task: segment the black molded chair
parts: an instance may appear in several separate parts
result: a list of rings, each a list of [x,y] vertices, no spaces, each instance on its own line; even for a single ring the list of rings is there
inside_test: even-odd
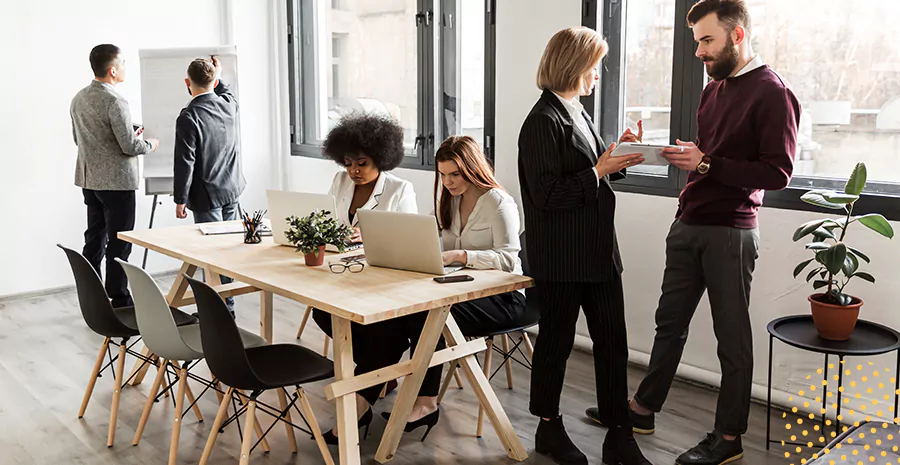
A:
[[[200,318],[201,343],[207,364],[213,376],[229,387],[221,403],[200,461],[201,465],[207,463],[218,434],[225,424],[236,421],[245,411],[248,419],[254,418],[257,408],[275,418],[274,423],[258,438],[257,445],[278,421],[283,421],[313,436],[326,463],[333,464],[333,459],[325,443],[311,407],[300,385],[334,377],[333,362],[304,347],[293,344],[275,344],[245,349],[238,328],[223,299],[207,284],[186,276],[194,294]],[[282,409],[277,409],[262,402],[258,398],[264,391],[276,389],[287,395],[286,386],[295,386],[296,390],[290,403]],[[248,463],[250,454],[256,445],[251,446],[251,436],[254,422],[248,420],[244,427],[240,464]],[[244,406],[225,422],[226,412],[231,399],[239,399]],[[290,408],[295,408],[311,431],[292,424],[290,417]],[[243,390],[252,391],[248,397]],[[295,406],[299,400],[300,410]]]
[[[526,330],[538,324],[540,316],[537,294],[537,288],[532,287],[525,290],[526,298],[526,312],[517,320],[507,327],[496,331],[473,334],[464,334],[468,339],[485,338],[487,347],[484,354],[483,368],[485,375],[492,379],[502,368],[506,368],[506,376],[508,388],[513,390],[512,363],[514,361],[531,370],[531,358],[533,354],[533,345]],[[523,274],[528,277],[530,270],[527,258],[525,233],[520,234],[520,248],[519,256],[522,266]],[[441,402],[451,381],[456,373],[459,363],[453,363],[445,379],[439,392],[438,403]],[[477,436],[481,437],[483,429],[484,409],[479,405],[477,429]],[[501,364],[491,374],[492,362],[492,355],[496,351],[502,358]],[[494,338],[500,336],[502,349],[494,343]],[[511,346],[510,342],[516,332],[520,335]],[[521,355],[522,360],[514,357],[517,352]],[[525,351],[521,350],[524,344]]]
[[[83,255],[73,250],[57,244],[66,254],[74,276],[79,304],[83,318],[90,329],[105,338],[101,346],[84,395],[78,417],[83,418],[98,377],[116,362],[116,367],[112,370],[115,381],[111,408],[107,447],[113,447],[121,389],[131,380],[123,382],[126,353],[141,359],[143,364],[156,364],[154,357],[145,357],[131,348],[140,340],[134,307],[113,308],[100,276]],[[197,319],[176,309],[171,309],[175,322],[180,325],[197,323]],[[118,354],[113,358],[110,346],[118,346]],[[109,355],[109,362],[103,366],[104,355]],[[121,342],[115,343],[112,338],[121,338]],[[136,338],[134,342],[128,345],[130,338]]]

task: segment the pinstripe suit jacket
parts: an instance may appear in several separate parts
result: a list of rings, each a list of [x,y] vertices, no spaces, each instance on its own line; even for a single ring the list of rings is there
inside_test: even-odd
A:
[[[546,89],[523,123],[518,140],[518,162],[520,186],[529,245],[527,252],[532,277],[539,280],[563,282],[603,282],[617,278],[622,270],[614,223],[616,200],[608,176],[598,180],[594,167],[598,158],[591,150],[588,142],[576,128],[567,110],[551,91]],[[588,115],[583,113],[597,142],[598,154],[605,151],[605,145]],[[614,180],[624,178],[624,170],[611,176]]]

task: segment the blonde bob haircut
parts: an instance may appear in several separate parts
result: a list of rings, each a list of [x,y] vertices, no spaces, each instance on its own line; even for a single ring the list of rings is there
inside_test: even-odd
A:
[[[546,47],[539,65],[537,75],[537,86],[541,89],[547,89],[558,92],[567,92],[580,88],[582,77],[590,71],[608,52],[608,44],[598,32],[586,27],[576,27],[560,30],[551,38]]]

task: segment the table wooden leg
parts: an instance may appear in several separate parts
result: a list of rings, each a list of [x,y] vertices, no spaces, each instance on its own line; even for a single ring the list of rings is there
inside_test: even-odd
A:
[[[273,341],[273,318],[274,296],[271,292],[261,291],[260,294],[260,335],[272,344]]]
[[[221,276],[217,273],[213,272],[210,268],[204,268],[205,281],[208,285],[213,287],[222,285]]]
[[[497,397],[491,387],[487,378],[481,370],[473,354],[459,359],[460,366],[479,401],[486,413],[499,438],[506,449],[508,456],[514,460],[522,461],[528,458],[527,453]],[[458,345],[464,343],[465,339],[454,319],[450,316],[446,321],[444,332],[444,336],[448,346]]]
[[[448,319],[450,306],[430,310],[417,346],[411,360],[412,373],[404,379],[377,452],[375,457],[378,462],[384,463],[392,459],[398,447],[405,426],[432,358],[445,323]]]
[[[339,459],[341,465],[360,465],[359,439],[357,422],[356,393],[349,394],[336,398],[336,417],[337,423],[336,428],[339,438]],[[354,376],[354,364],[352,350],[351,321],[332,315],[332,325],[334,348],[335,381],[340,381]]]

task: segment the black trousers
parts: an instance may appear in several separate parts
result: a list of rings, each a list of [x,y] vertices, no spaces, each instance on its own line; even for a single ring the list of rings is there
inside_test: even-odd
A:
[[[409,342],[401,328],[400,320],[387,320],[387,321],[366,325],[351,322],[351,333],[353,348],[353,356],[356,364],[355,371],[356,375],[367,373],[397,363],[409,347]],[[332,337],[333,331],[330,313],[317,309],[313,309],[313,319],[324,333]],[[357,393],[371,405],[375,405],[383,388],[383,383],[363,389]]]
[[[716,413],[715,429],[725,435],[741,435],[747,432],[750,407],[753,367],[752,331],[749,311],[751,284],[759,247],[759,233],[757,229],[742,229],[720,226],[691,226],[677,221],[672,224],[667,239],[666,262],[661,295],[656,313],[656,332],[648,372],[635,395],[635,400],[644,407],[656,412],[661,410],[669,392],[685,347],[690,323],[704,292],[708,293],[722,374]]]
[[[592,342],[596,383],[596,390],[600,419],[607,426],[629,426],[627,374],[628,352],[622,283],[621,277],[611,281],[599,283],[569,283],[546,281],[536,281],[541,312],[538,335],[534,348],[530,398],[530,410],[532,414],[546,418],[553,418],[559,415],[559,407],[568,358],[573,348],[579,309],[583,309]]]
[[[127,278],[122,267],[113,259],[118,258],[127,262],[132,249],[132,244],[117,238],[118,232],[134,230],[135,221],[135,191],[100,191],[83,189],[84,202],[87,207],[87,228],[84,234],[85,241],[83,254],[102,278],[101,261],[106,258],[106,272],[105,289],[114,307],[132,306],[133,302],[127,287]]]
[[[525,298],[520,292],[512,292],[486,297],[453,305],[450,311],[464,336],[473,337],[492,334],[516,327],[516,323],[521,320],[526,311]],[[410,345],[413,355],[427,317],[427,312],[423,312],[400,319],[406,326],[406,333],[410,341]],[[443,366],[439,365],[428,369],[419,392],[419,396],[438,396],[441,383]],[[442,336],[435,350],[441,350],[446,346]]]

